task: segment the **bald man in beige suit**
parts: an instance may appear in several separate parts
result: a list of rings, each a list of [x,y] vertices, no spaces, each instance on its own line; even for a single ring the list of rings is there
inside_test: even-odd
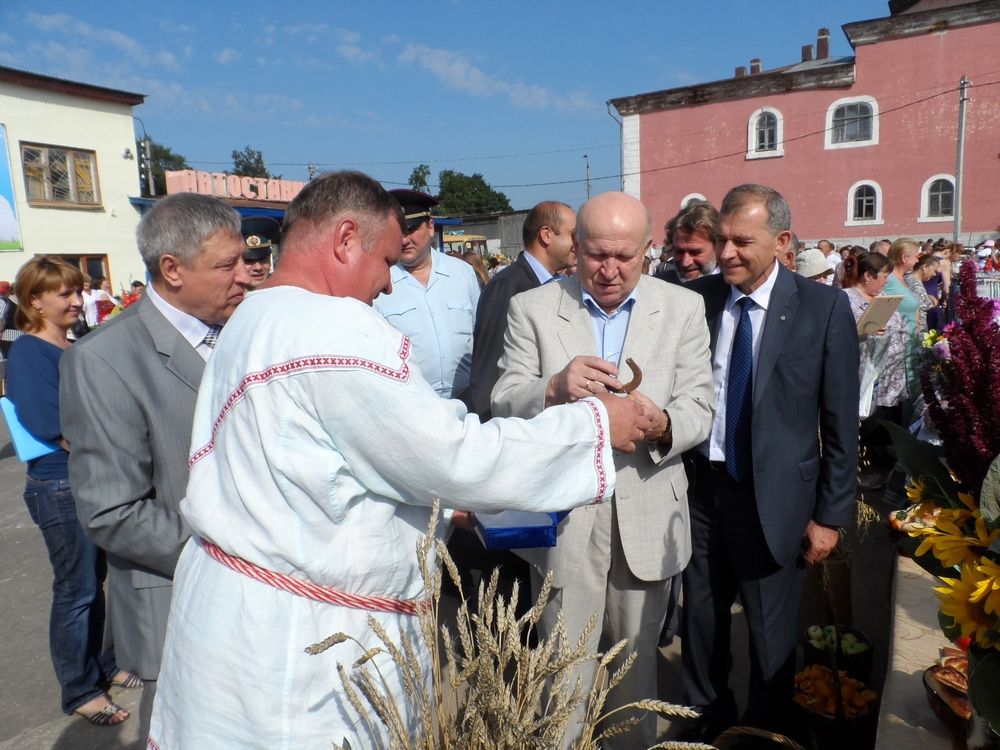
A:
[[[670,596],[671,578],[682,570],[690,556],[686,477],[680,455],[707,438],[712,418],[712,387],[708,332],[701,297],[685,289],[642,274],[642,259],[651,242],[649,213],[640,202],[622,193],[605,193],[585,203],[577,216],[578,275],[515,296],[511,301],[500,377],[492,393],[493,416],[533,416],[548,406],[576,400],[603,388],[619,389],[631,376],[624,362],[630,357],[642,367],[643,379],[633,396],[658,418],[634,454],[616,454],[617,488],[613,502],[573,511],[560,526],[557,545],[550,549],[525,550],[522,555],[533,564],[535,586],[548,569],[555,573],[553,600],[542,619],[543,633],[550,633],[559,610],[566,618],[571,638],[577,638],[592,613],[600,618],[590,646],[596,649],[602,634],[610,643],[626,637],[639,658],[610,700],[610,707],[657,695],[655,662],[658,639]],[[655,716],[647,716],[633,732],[605,740],[605,748],[646,747],[655,743]],[[592,664],[582,672],[587,690],[594,670]],[[579,732],[571,724],[567,746]]]

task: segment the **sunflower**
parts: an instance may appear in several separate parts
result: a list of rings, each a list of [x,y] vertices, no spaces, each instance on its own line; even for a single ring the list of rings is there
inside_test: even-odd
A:
[[[935,557],[948,567],[963,565],[974,565],[980,562],[983,551],[1000,538],[1000,528],[991,532],[978,511],[971,512],[955,509],[942,509],[936,519],[934,528],[921,529],[911,533],[911,536],[924,535],[923,539],[914,555],[919,556],[932,551]],[[975,519],[973,533],[968,534],[962,527],[967,520]]]
[[[977,540],[966,537],[931,532],[926,534],[915,552],[915,556],[920,556],[930,551],[945,567],[955,567],[959,565],[973,565],[980,560],[980,553]]]
[[[944,585],[934,589],[942,603],[941,612],[952,619],[961,629],[962,636],[974,636],[978,644],[987,647],[991,647],[989,633],[995,625],[995,618],[988,616],[983,607],[972,599],[983,577],[974,565],[962,565],[961,578],[940,578]],[[980,642],[980,632],[985,642]]]
[[[962,631],[962,635],[974,638],[977,646],[984,648],[1000,648],[1000,626],[995,615],[988,614],[983,606],[976,598],[981,584],[988,579],[979,569],[983,566],[969,565],[962,565],[962,578],[941,578],[943,585],[934,589],[941,601],[941,614],[951,618]]]
[[[979,507],[977,501],[970,493],[964,492],[958,492],[958,496],[962,503],[972,512],[979,512]]]
[[[987,558],[983,558],[977,567],[977,571],[985,577],[977,583],[971,601],[982,605],[986,614],[1000,615],[1000,565]]]
[[[926,489],[926,484],[923,478],[910,476],[905,488],[907,497],[911,503],[921,503]]]

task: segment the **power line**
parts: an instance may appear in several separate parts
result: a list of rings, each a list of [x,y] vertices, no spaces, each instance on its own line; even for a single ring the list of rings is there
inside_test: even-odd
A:
[[[538,152],[527,152],[519,154],[506,154],[475,157],[458,157],[449,159],[413,160],[378,162],[332,163],[309,162],[299,163],[288,162],[271,164],[274,166],[316,166],[333,167],[356,166],[389,166],[425,163],[457,162],[525,157],[578,152],[586,149],[595,150],[615,147],[619,144],[605,144]],[[689,161],[625,173],[620,173],[590,178],[594,182],[620,179],[624,177],[638,176],[703,164],[739,156],[745,156],[746,150],[742,148],[738,151]],[[491,185],[493,189],[511,189],[583,184],[587,179],[576,178],[541,182]],[[879,117],[909,108],[957,91],[957,87],[951,86],[927,96],[880,111]],[[789,143],[824,134],[832,130],[833,126],[784,139],[782,143]],[[1000,80],[971,84],[970,89],[1000,85]],[[189,163],[208,165],[229,164],[232,162],[198,161],[189,159]],[[378,179],[384,184],[406,186],[408,182]],[[991,75],[1000,72],[996,70],[981,75]],[[428,184],[428,188],[438,188],[441,186]]]
[[[520,158],[567,153],[590,150],[599,150],[617,147],[618,144],[601,144],[595,145],[544,151],[478,156],[454,157],[431,159],[411,159],[395,161],[370,162],[269,162],[270,166],[279,167],[312,166],[331,167],[366,166],[393,166],[417,164],[450,163]],[[188,159],[189,163],[208,165],[229,165],[232,161],[205,161]]]
[[[745,156],[746,148],[738,151],[689,161],[625,173],[592,178],[595,181],[649,174],[708,163],[738,156]],[[952,86],[947,89],[935,93],[929,96],[915,100],[881,111],[879,117],[917,105],[957,91],[958,87]],[[572,179],[558,181],[501,185],[492,185],[497,189],[504,188],[508,189],[584,183],[587,179]],[[784,144],[823,134],[834,129],[833,126],[782,140]],[[973,87],[980,87],[998,85],[1000,81],[993,81],[980,84],[974,84]]]

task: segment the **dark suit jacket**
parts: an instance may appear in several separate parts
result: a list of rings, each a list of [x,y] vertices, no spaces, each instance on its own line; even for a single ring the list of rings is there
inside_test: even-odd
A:
[[[108,551],[109,614],[118,666],[148,680],[157,678],[172,591],[172,576],[179,554],[190,533],[178,510],[185,493],[188,475],[187,462],[197,392],[205,362],[145,295],[138,303],[67,350],[60,361],[60,409],[63,434],[70,443],[69,474],[80,522],[97,545]]]
[[[504,336],[507,326],[508,307],[511,298],[518,293],[541,286],[523,251],[512,264],[495,275],[483,289],[478,305],[474,330],[474,342],[469,386],[464,396],[464,400],[469,410],[478,414],[484,423],[492,417],[490,399],[492,390],[499,377],[498,362],[504,351]]]
[[[667,266],[663,266],[654,273],[654,277],[668,282],[680,285],[684,283],[680,278],[675,268],[671,265]]]
[[[802,277],[779,265],[764,325],[753,386],[752,444],[754,489],[757,511],[770,553],[777,563],[787,565],[799,554],[802,536],[809,520],[840,528],[854,523],[858,448],[859,353],[856,326],[845,293]],[[731,288],[720,273],[689,282],[684,286],[703,295],[714,360],[721,318]]]

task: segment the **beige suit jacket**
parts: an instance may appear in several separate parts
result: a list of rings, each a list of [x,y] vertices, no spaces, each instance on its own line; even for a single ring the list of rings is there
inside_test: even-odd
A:
[[[644,371],[640,391],[671,415],[673,442],[667,451],[642,442],[633,454],[615,453],[617,478],[615,501],[622,548],[631,573],[644,582],[667,579],[683,570],[691,554],[686,477],[680,455],[705,440],[711,429],[713,392],[709,340],[702,297],[681,287],[644,275],[639,280],[621,359],[623,380],[631,377],[623,361],[631,356]],[[499,379],[492,393],[493,416],[531,417],[543,409],[547,381],[577,355],[598,355],[591,317],[583,301],[579,281],[573,277],[518,294],[511,300]],[[554,570],[556,587],[569,583],[585,552],[595,516],[592,506],[575,509],[560,525],[557,547],[524,551],[523,556],[542,570]]]

